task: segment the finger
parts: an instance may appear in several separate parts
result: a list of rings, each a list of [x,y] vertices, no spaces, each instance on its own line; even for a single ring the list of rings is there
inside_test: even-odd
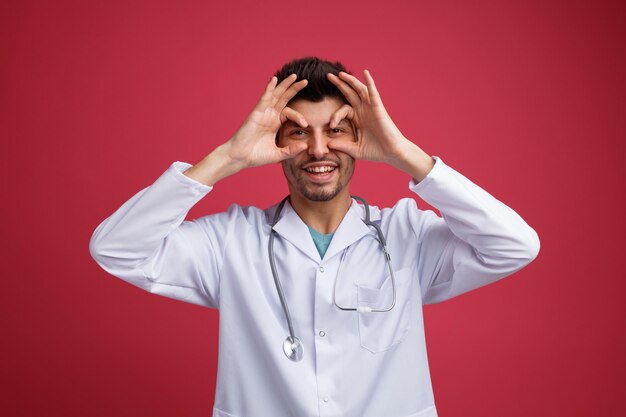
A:
[[[280,97],[278,101],[275,106],[276,110],[281,111],[298,92],[304,88],[305,88],[309,80],[303,79],[291,85]]]
[[[291,74],[280,82],[273,91],[273,95],[277,98],[281,96],[295,81],[297,79],[297,75],[295,74]]]
[[[367,87],[369,93],[370,99],[374,100],[375,99],[380,99],[380,96],[377,89],[373,78],[368,70],[364,70],[364,77],[366,81]]]
[[[359,159],[359,148],[358,143],[343,139],[334,139],[327,142],[328,149],[336,150],[347,154],[354,159]]]
[[[352,75],[342,71],[339,74],[339,78],[348,83],[358,94],[362,101],[369,102],[369,95],[367,87],[358,79]]]
[[[291,120],[300,126],[304,128],[308,127],[308,123],[302,114],[289,107],[285,107],[282,111],[280,115],[281,124],[285,123],[287,120]]]
[[[341,120],[346,119],[352,120],[354,115],[353,109],[349,104],[345,104],[332,114],[330,119],[329,126],[332,129],[338,125]]]
[[[275,88],[277,84],[277,77],[275,76],[273,76],[270,81],[266,87],[266,92],[272,92]]]
[[[279,148],[279,162],[284,160],[293,158],[300,153],[306,150],[308,147],[307,143],[303,142],[294,142],[287,146]]]
[[[264,92],[257,103],[256,108],[263,109],[275,101],[273,98],[273,94],[277,84],[277,77],[273,76],[267,85]]]
[[[348,84],[332,73],[327,73],[327,79],[337,87],[353,107],[357,107],[360,104],[361,100],[357,92]]]

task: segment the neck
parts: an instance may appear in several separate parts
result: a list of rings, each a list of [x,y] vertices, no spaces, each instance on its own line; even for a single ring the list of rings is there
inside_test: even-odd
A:
[[[350,207],[352,203],[349,191],[342,192],[329,201],[311,201],[295,193],[291,193],[290,198],[290,203],[294,210],[302,220],[306,224],[322,234],[334,233],[343,219]]]

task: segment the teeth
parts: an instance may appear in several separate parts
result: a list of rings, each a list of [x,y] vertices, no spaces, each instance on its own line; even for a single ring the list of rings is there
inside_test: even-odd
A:
[[[315,173],[323,173],[332,171],[336,168],[335,167],[327,166],[321,166],[317,167],[310,167],[306,169],[308,172]]]

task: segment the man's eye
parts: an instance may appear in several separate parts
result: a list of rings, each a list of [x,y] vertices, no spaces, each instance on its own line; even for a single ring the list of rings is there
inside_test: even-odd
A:
[[[306,134],[307,133],[303,130],[295,130],[292,134],[292,135],[299,136]]]
[[[331,133],[336,134],[344,133],[342,132],[344,131],[340,128],[333,128],[332,130],[331,128]]]

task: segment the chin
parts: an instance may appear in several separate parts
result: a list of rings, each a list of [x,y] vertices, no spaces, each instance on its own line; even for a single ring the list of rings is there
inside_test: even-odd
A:
[[[304,187],[299,190],[302,195],[307,199],[311,201],[321,202],[325,201],[329,201],[335,198],[343,188],[339,186],[335,186],[334,188],[328,187],[316,187],[318,188],[313,190],[309,188]]]

